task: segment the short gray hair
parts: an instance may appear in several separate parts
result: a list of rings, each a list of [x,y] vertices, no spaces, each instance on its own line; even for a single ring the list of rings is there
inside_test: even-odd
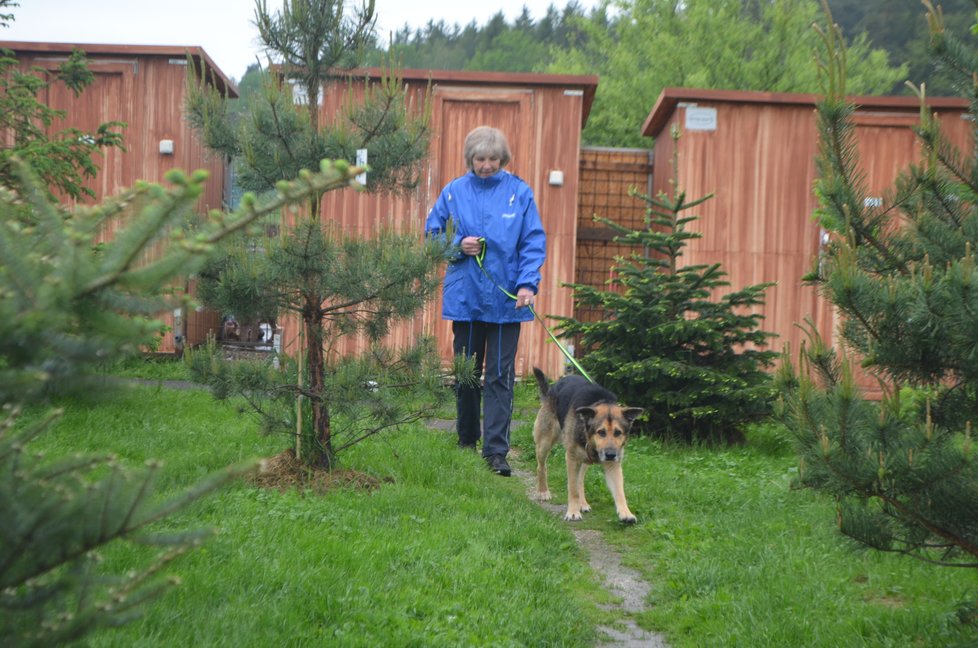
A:
[[[471,170],[473,161],[477,155],[492,156],[498,156],[500,160],[500,168],[505,167],[511,159],[511,151],[505,135],[499,129],[487,126],[479,126],[471,131],[465,138],[463,153],[466,165]]]

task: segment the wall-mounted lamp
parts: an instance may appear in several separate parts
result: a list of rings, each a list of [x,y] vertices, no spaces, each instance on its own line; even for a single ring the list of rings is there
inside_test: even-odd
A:
[[[162,155],[172,155],[174,152],[174,141],[171,139],[162,139],[159,143],[159,153]]]

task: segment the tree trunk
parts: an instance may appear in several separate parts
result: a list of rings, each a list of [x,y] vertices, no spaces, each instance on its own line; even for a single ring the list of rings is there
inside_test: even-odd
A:
[[[312,419],[312,431],[316,441],[313,461],[331,469],[335,457],[332,445],[330,419],[328,404],[323,401],[325,366],[323,347],[323,330],[321,318],[319,314],[321,302],[308,304],[303,318],[306,329],[306,362]]]

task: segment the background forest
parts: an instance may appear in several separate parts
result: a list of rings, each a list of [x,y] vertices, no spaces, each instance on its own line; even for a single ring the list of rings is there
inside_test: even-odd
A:
[[[597,74],[601,82],[583,140],[590,145],[647,147],[651,143],[637,131],[662,88],[672,86],[791,92],[817,92],[817,80],[811,52],[819,45],[812,23],[824,22],[820,0],[609,0],[588,11],[572,0],[561,6],[556,1],[542,18],[534,19],[527,10],[510,23],[501,11],[484,24],[451,24],[433,18],[421,29],[405,26],[393,34],[380,34],[367,58],[371,64],[383,64],[392,53],[400,67],[479,71]],[[829,8],[850,45],[849,91],[853,94],[905,94],[904,81],[927,82],[930,95],[950,94],[950,85],[933,67],[927,54],[927,25],[921,0],[828,0]],[[975,9],[972,0],[941,0],[947,26],[960,37],[966,33]],[[242,78],[243,93],[259,85],[248,78],[256,68]]]
[[[527,10],[510,24],[500,11],[483,26],[474,22],[467,25],[447,24],[442,20],[430,20],[424,28],[411,30],[407,25],[392,35],[393,50],[397,52],[404,67],[491,71],[543,71],[557,60],[561,51],[584,47],[590,25],[609,29],[625,15],[612,8],[617,6],[654,8],[657,4],[675,10],[676,2],[657,3],[653,0],[619,2],[588,12],[572,0],[561,9],[553,3],[544,17],[534,22]],[[847,39],[852,40],[864,32],[872,46],[886,50],[891,65],[910,64],[910,79],[926,78],[931,70],[927,48],[927,25],[923,19],[924,8],[920,0],[829,0],[828,5]],[[973,4],[970,0],[941,0],[941,4],[949,29],[963,35],[971,23]],[[745,17],[756,17],[762,4],[759,0],[741,0]],[[893,87],[891,92],[902,93],[902,84]]]

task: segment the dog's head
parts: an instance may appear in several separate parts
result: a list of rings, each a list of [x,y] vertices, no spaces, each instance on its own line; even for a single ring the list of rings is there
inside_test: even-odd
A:
[[[602,403],[596,405],[576,408],[575,413],[585,428],[585,446],[592,459],[599,462],[610,461],[622,461],[623,451],[632,422],[645,410],[637,407],[625,407],[612,403]]]

